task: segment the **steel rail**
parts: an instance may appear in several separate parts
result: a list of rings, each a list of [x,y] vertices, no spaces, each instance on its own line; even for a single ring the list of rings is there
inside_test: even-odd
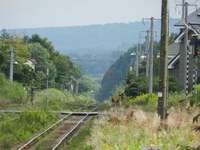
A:
[[[26,143],[19,148],[18,149],[18,150],[22,150],[27,148],[28,146],[32,146],[30,145],[40,137],[44,135],[46,133],[52,129],[64,120],[69,117],[73,115],[73,112],[70,112],[68,115],[59,120],[55,123],[40,133],[31,139]],[[66,137],[70,135],[85,119],[90,115],[90,112],[85,113],[84,115],[87,115],[77,123],[75,127],[72,127],[74,128],[60,140],[62,142],[58,142],[60,143],[55,145],[59,146],[64,140],[65,138],[66,140]],[[95,107],[91,112],[92,112],[96,109],[96,105]]]
[[[58,149],[58,148],[69,135],[78,128],[83,121],[89,116],[89,113],[87,113],[87,115],[76,124],[67,134],[63,136],[63,138],[51,149],[54,150]],[[92,111],[92,112],[96,109],[96,105],[95,107]]]
[[[17,149],[20,150],[24,149],[28,146],[39,137],[41,136],[53,128],[65,119],[69,117],[71,114],[70,114],[66,116],[55,123],[48,128],[46,129],[42,132],[37,135],[22,146],[19,148]]]

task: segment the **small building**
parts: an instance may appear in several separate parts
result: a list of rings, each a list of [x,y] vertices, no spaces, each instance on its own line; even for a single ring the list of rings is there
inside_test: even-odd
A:
[[[185,26],[183,22],[184,21],[180,21],[174,25],[176,26],[174,27],[179,27],[180,29],[180,31],[173,44],[169,46],[169,55],[171,58],[168,63],[169,75],[175,76],[178,80],[180,90],[184,90],[184,86],[185,75],[186,71],[183,66],[185,62],[184,43],[184,38],[185,32],[184,28]],[[188,65],[189,65],[188,79],[189,83],[188,81],[189,90],[192,90],[193,84],[194,64],[195,64],[194,59],[194,55],[193,48],[190,44],[189,46],[189,42],[191,39],[193,34],[199,34],[200,32],[200,7],[199,9],[195,11],[188,16],[188,23],[189,27],[188,34],[188,49],[189,61]]]
[[[34,72],[35,70],[35,65],[37,65],[38,64],[36,60],[34,59],[29,59],[28,61],[23,64],[25,64],[30,66],[33,70]]]

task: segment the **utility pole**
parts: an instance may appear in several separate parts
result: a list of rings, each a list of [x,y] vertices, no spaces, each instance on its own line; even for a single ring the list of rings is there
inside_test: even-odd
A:
[[[136,47],[136,60],[135,65],[136,73],[136,77],[138,77],[139,73],[139,66],[138,61],[139,49],[138,51],[139,47],[139,43]]]
[[[185,12],[185,7],[184,9],[185,0],[182,0],[182,19],[184,22]]]
[[[153,17],[150,18],[151,22],[151,27],[150,42],[150,48],[149,63],[150,67],[149,74],[149,93],[152,93],[153,91],[153,33],[154,33],[153,29],[154,23],[153,25],[154,19]]]
[[[12,49],[11,51],[10,49],[10,54],[11,52],[10,57],[10,83],[13,83],[13,72],[14,58],[14,52],[16,52]]]
[[[46,105],[48,105],[48,84],[49,72],[49,68],[47,68],[46,72],[47,70],[47,74],[45,75],[47,75],[46,86]]]
[[[145,44],[145,48],[146,62],[146,76],[148,79],[149,75],[149,54],[150,56],[149,51],[150,53],[149,48],[149,41],[150,43],[149,38],[150,34],[149,36],[150,32],[149,30],[145,31],[147,32],[147,36],[145,37],[146,41]]]
[[[150,38],[149,53],[149,59],[148,57],[149,61],[149,93],[153,93],[153,49],[154,33],[154,29],[153,31],[154,27],[154,20],[159,20],[161,19],[156,19],[153,17],[149,18],[144,18],[142,19],[144,23],[144,20],[149,20],[151,21],[150,34]]]
[[[183,4],[177,4],[177,6],[182,6],[182,19],[184,26],[185,30],[183,31],[185,31],[184,38],[184,45],[183,43],[184,48],[182,54],[183,58],[183,62],[180,62],[184,65],[180,67],[182,67],[183,68],[180,73],[182,76],[183,81],[182,79],[182,81],[184,89],[184,92],[186,96],[188,95],[189,91],[189,64],[190,64],[189,60],[190,56],[188,50],[188,33],[189,29],[188,24],[188,7],[191,6],[196,6],[196,10],[197,9],[197,5],[195,4],[190,4],[186,2],[184,1],[186,0],[183,0],[182,3]]]
[[[188,83],[189,67],[189,62],[188,47],[188,26],[187,28],[188,22],[188,4],[186,1],[184,5],[185,7],[185,29],[184,44],[184,55],[183,53],[184,59],[184,68],[185,72],[184,77],[184,90],[187,97],[188,94]]]
[[[169,19],[168,0],[162,0],[162,10],[161,17],[162,15],[161,28],[161,41],[160,58],[160,70],[159,85],[159,89],[158,98],[159,96],[158,105],[158,114],[161,118],[163,120],[167,119],[166,118],[166,114],[167,110],[166,106],[167,104],[167,100],[168,76],[168,61],[167,57],[168,51],[168,46],[169,28]]]

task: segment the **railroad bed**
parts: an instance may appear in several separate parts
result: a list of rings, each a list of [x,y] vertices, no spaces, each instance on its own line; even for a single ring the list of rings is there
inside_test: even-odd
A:
[[[59,149],[65,145],[65,141],[69,140],[77,130],[80,126],[91,114],[96,108],[97,107],[93,108],[91,112],[85,113],[74,114],[72,113],[67,115],[49,127],[24,144],[17,148],[19,150],[33,150],[37,149],[46,150],[55,150]]]

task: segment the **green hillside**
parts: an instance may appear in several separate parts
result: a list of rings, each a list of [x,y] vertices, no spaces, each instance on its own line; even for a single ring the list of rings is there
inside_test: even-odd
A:
[[[135,52],[135,48],[131,47],[128,51],[118,58],[115,63],[112,64],[106,72],[101,82],[101,88],[98,94],[97,99],[101,101],[105,100],[106,99],[110,96],[112,95],[112,91],[118,86],[119,86],[125,77],[127,73],[129,65],[130,65],[130,55],[134,50]]]

